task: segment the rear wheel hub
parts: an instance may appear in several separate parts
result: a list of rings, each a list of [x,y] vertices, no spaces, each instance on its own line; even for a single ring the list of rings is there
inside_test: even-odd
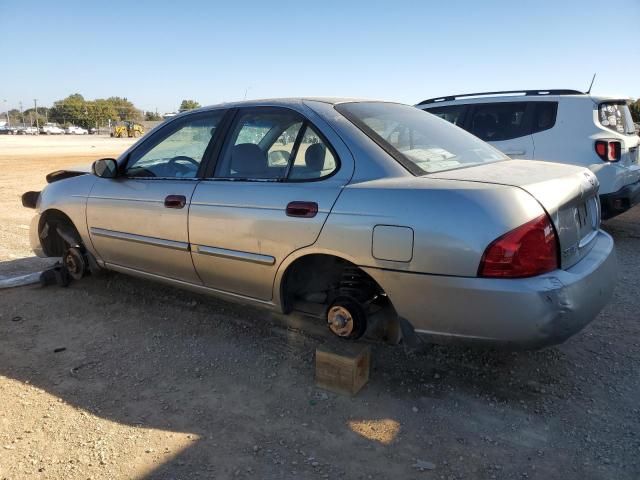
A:
[[[348,337],[352,335],[354,328],[354,320],[352,315],[345,307],[338,305],[330,307],[327,318],[330,330],[335,334],[341,337]]]

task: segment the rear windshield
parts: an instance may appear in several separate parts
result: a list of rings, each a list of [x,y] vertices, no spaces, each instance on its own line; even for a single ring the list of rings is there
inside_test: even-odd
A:
[[[621,101],[619,102],[611,102],[601,103],[598,107],[598,115],[600,124],[604,127],[622,134],[635,134],[635,128],[629,107],[625,102]]]
[[[414,107],[400,104],[378,102],[340,103],[335,108],[390,154],[414,175],[421,175],[509,159],[504,154],[472,135],[444,120]]]

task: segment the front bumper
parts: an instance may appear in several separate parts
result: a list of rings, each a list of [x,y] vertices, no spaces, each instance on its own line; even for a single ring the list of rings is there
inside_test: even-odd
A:
[[[587,256],[571,268],[525,279],[494,279],[441,276],[364,268],[385,290],[400,317],[409,321],[418,332],[439,343],[480,343],[517,349],[524,348],[537,348],[560,343],[579,331],[595,318],[612,296],[617,273],[617,265],[613,241],[607,233],[600,231],[594,246]]]
[[[600,195],[600,199],[602,208],[602,218],[605,219],[611,218],[624,212],[640,202],[640,181],[627,185],[616,192],[607,194]]]

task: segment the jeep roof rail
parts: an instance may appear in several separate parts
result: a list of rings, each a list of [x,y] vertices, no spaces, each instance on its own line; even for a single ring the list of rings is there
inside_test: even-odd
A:
[[[439,97],[437,97],[421,101],[416,105],[422,105],[455,100],[459,98],[470,97],[476,97],[497,95],[518,94],[526,96],[555,95],[585,95],[585,93],[580,91],[569,89],[550,89],[548,90],[518,90],[504,91],[482,92]]]

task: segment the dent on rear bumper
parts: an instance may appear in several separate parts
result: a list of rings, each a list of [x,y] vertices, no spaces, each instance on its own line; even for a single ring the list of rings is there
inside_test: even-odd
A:
[[[387,293],[399,315],[409,321],[418,332],[431,337],[434,341],[471,343],[475,342],[519,348],[537,348],[562,342],[579,331],[595,318],[612,296],[617,270],[617,265],[612,237],[601,231],[591,252],[573,267],[526,279],[492,279],[439,276],[365,268]]]

